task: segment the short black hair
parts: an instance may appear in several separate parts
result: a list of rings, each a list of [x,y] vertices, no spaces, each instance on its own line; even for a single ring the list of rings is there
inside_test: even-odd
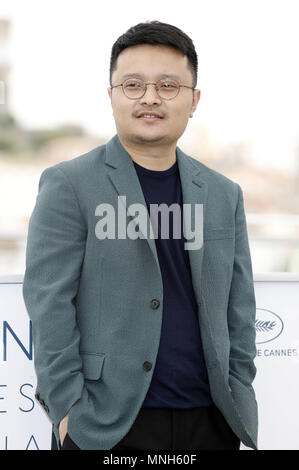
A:
[[[110,86],[112,86],[112,75],[117,66],[117,59],[119,54],[128,47],[141,44],[162,45],[173,47],[178,51],[187,56],[189,68],[192,74],[192,86],[196,87],[197,82],[198,64],[198,60],[196,51],[193,42],[189,36],[176,26],[155,20],[140,23],[130,28],[116,40],[112,47],[110,62],[110,71],[109,76]]]

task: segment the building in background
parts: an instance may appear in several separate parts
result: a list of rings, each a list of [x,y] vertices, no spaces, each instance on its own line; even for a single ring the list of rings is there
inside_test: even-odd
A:
[[[10,44],[11,22],[7,19],[0,19],[0,112],[3,116],[3,113],[7,113],[9,104],[9,83],[11,67],[10,52]]]

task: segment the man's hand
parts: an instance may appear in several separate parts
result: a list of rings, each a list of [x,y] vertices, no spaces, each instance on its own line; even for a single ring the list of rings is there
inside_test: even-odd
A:
[[[59,433],[61,446],[63,446],[63,444],[65,437],[67,433],[68,425],[68,420],[69,414],[68,414],[60,421],[59,426]]]

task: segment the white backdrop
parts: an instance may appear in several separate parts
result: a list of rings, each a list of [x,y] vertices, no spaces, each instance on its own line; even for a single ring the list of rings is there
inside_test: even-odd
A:
[[[256,313],[257,355],[255,362],[257,369],[256,378],[253,384],[256,392],[259,411],[259,430],[258,449],[299,449],[299,409],[298,405],[299,389],[299,310],[299,273],[261,273],[254,276],[257,309]],[[46,413],[34,398],[36,379],[33,362],[33,353],[31,323],[22,296],[22,286],[23,276],[14,276],[0,277],[0,334],[2,338],[0,360],[0,450],[25,449],[51,449],[52,425]],[[240,449],[248,449],[242,444]]]

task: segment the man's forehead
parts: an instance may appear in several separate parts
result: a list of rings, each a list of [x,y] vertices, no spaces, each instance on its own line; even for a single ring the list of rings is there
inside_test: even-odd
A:
[[[153,50],[156,51],[166,49],[167,51],[167,56],[157,56],[157,62],[155,62],[155,56],[149,58],[144,52],[148,45],[138,45],[124,49],[119,55],[117,59],[117,66],[115,70],[118,79],[124,80],[131,77],[141,78],[145,81],[156,81],[165,78],[172,78],[178,81],[184,81],[188,79],[190,71],[188,65],[188,59],[186,55],[178,54],[178,52],[169,47],[153,45],[149,45],[149,51]],[[136,55],[136,50],[140,51],[138,55]],[[171,54],[172,51],[174,55]]]
[[[179,81],[182,77],[178,74],[173,72],[166,72],[162,73],[158,73],[152,77],[155,79],[172,78]],[[126,73],[121,75],[121,77],[122,79],[133,78],[147,79],[147,78],[146,74],[138,72],[128,72]]]

